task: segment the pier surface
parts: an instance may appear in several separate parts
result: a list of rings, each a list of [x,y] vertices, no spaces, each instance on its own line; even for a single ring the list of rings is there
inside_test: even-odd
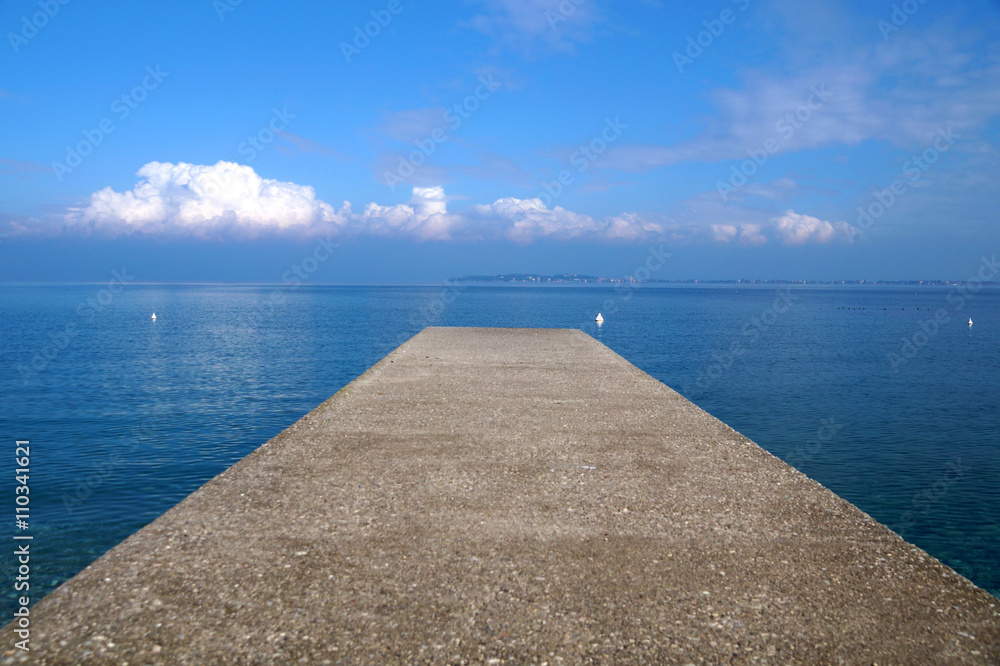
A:
[[[701,663],[984,663],[1000,663],[1000,602],[822,486],[802,475],[579,330],[431,328],[414,337],[326,402],[49,595],[31,610],[31,660],[38,663],[190,664],[217,663]],[[6,651],[17,639],[9,625],[2,632]],[[6,662],[24,656],[8,649]]]

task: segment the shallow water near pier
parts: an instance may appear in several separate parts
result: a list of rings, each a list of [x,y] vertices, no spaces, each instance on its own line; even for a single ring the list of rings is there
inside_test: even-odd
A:
[[[278,292],[271,286],[131,286],[104,296],[99,285],[0,286],[0,394],[2,430],[10,446],[10,470],[0,482],[0,491],[10,502],[9,538],[14,535],[14,441],[31,440],[30,507],[31,563],[31,597],[36,600],[323,401],[426,325],[581,328],[641,368],[995,594],[1000,590],[1000,290],[991,287],[971,294],[954,287],[730,285],[648,285],[625,289],[595,286],[302,287]],[[11,547],[0,563],[3,613],[13,612],[16,566]]]

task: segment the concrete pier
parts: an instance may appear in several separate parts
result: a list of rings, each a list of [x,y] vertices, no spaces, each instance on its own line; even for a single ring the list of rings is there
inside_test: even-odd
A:
[[[218,663],[474,663],[991,664],[1000,663],[1000,602],[825,488],[805,477],[578,330],[431,328],[414,337],[319,407],[94,563],[31,609],[31,658],[38,663],[191,664]],[[16,641],[10,626],[2,630],[4,650]],[[23,658],[8,649],[7,662]]]

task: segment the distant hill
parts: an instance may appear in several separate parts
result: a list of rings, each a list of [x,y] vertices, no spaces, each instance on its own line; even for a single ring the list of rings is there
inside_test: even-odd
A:
[[[875,285],[940,286],[968,284],[964,281],[936,280],[883,281],[855,280],[823,281],[813,280],[758,280],[754,279],[710,280],[677,279],[673,280],[657,279],[640,281],[644,283],[677,284],[745,284],[808,285]],[[641,282],[633,277],[602,277],[578,274],[537,275],[533,274],[511,273],[510,274],[461,276],[450,278],[450,282],[490,282],[543,284],[548,283],[608,283]],[[996,285],[1000,282],[983,282],[984,285]]]
[[[454,278],[450,281],[459,282],[517,282],[550,283],[581,282],[585,283],[594,282],[620,282],[622,279],[603,278],[589,275],[563,274],[550,275],[546,276],[529,274],[512,273],[488,276],[463,276]]]

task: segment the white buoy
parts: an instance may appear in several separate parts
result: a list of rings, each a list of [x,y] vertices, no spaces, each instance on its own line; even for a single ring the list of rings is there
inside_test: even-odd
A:
[[[973,320],[970,318],[968,322],[968,325],[971,326],[973,325]]]
[[[599,323],[603,322],[605,320],[604,319],[601,313],[598,313],[598,314],[595,321]]]
[[[151,317],[151,318],[154,322],[157,318],[157,317],[154,311]]]

